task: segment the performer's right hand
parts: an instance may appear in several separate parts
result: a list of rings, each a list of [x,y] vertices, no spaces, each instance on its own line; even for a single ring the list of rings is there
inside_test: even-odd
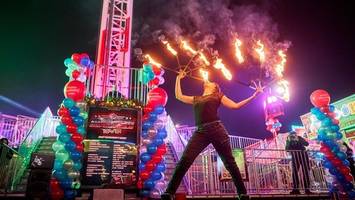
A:
[[[177,78],[182,79],[186,76],[186,72],[184,70],[180,70],[177,76]]]

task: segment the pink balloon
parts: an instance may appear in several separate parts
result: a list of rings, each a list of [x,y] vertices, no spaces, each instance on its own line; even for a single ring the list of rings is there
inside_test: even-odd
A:
[[[320,90],[315,90],[310,96],[311,103],[316,107],[319,107],[317,108],[328,106],[330,102],[330,96],[328,92],[324,90],[318,89]]]

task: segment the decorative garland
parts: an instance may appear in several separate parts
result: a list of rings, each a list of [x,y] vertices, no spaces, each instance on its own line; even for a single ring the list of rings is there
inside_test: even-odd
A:
[[[321,90],[316,90],[311,94],[310,98],[312,103],[315,107],[311,109],[311,113],[321,122],[317,132],[318,132],[317,140],[320,141],[321,145],[320,151],[324,154],[323,159],[323,165],[329,172],[332,176],[327,179],[329,184],[329,188],[330,192],[340,192],[344,193],[351,199],[355,198],[355,192],[353,183],[353,177],[350,173],[349,165],[351,165],[347,159],[346,148],[343,144],[342,140],[343,136],[339,131],[339,121],[335,117],[336,115],[334,111],[335,109],[334,105],[329,105],[330,101],[330,97],[327,91]]]
[[[121,97],[110,97],[103,101],[100,101],[96,99],[93,97],[86,97],[85,100],[89,106],[100,106],[113,107],[132,108],[136,108],[140,109],[144,106],[139,101],[126,99]]]
[[[143,109],[144,113],[142,121],[143,121],[141,140],[140,152],[139,175],[139,179],[136,186],[140,189],[141,196],[146,197],[158,197],[165,188],[166,184],[164,180],[164,172],[166,168],[163,156],[167,151],[164,139],[167,137],[167,132],[165,128],[166,122],[166,114],[164,106],[167,104],[167,96],[166,91],[158,86],[164,83],[163,74],[163,69],[157,67],[151,64],[143,64],[143,73],[141,81],[146,84],[148,83],[150,87],[154,87],[148,94],[148,103]]]
[[[51,197],[53,200],[60,199],[74,199],[77,194],[77,190],[81,187],[80,178],[80,171],[82,167],[82,154],[84,147],[82,142],[86,132],[84,125],[88,115],[79,107],[79,103],[83,101],[85,96],[85,83],[87,74],[93,66],[93,62],[89,58],[88,54],[80,54],[74,53],[71,58],[65,59],[64,63],[67,68],[65,73],[69,78],[69,82],[65,85],[64,92],[65,98],[57,111],[61,121],[59,125],[55,128],[58,135],[57,140],[52,146],[52,147],[55,152],[55,158],[53,170],[53,177],[50,182]]]

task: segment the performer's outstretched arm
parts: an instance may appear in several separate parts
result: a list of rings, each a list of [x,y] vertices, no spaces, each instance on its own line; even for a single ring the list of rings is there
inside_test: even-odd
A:
[[[239,102],[236,102],[232,100],[226,96],[223,96],[221,100],[222,104],[227,107],[233,109],[238,109],[242,107],[248,103],[253,99],[260,93],[263,92],[264,87],[262,87],[260,83],[258,84],[254,83],[255,88],[256,90],[253,95],[246,99]]]
[[[189,104],[193,104],[193,97],[191,96],[184,95],[182,94],[181,85],[181,78],[182,80],[185,76],[186,75],[185,72],[182,71],[181,70],[176,78],[175,91],[176,100],[177,99],[183,102],[184,103]]]

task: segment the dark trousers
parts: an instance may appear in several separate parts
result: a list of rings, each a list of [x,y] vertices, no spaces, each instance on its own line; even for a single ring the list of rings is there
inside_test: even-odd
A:
[[[209,123],[198,127],[198,130],[193,134],[188,143],[185,149],[179,162],[178,162],[173,175],[167,187],[166,192],[171,194],[175,194],[185,174],[193,163],[197,156],[211,143],[213,145],[231,176],[239,194],[246,194],[246,189],[243,182],[239,169],[232,154],[229,137],[227,132],[224,126],[219,120],[215,122]]]
[[[293,188],[295,189],[299,189],[299,180],[298,173],[300,168],[302,167],[302,172],[304,181],[304,185],[305,189],[309,189],[310,183],[309,173],[310,167],[309,157],[306,151],[293,151],[291,152],[292,160],[292,170]]]

